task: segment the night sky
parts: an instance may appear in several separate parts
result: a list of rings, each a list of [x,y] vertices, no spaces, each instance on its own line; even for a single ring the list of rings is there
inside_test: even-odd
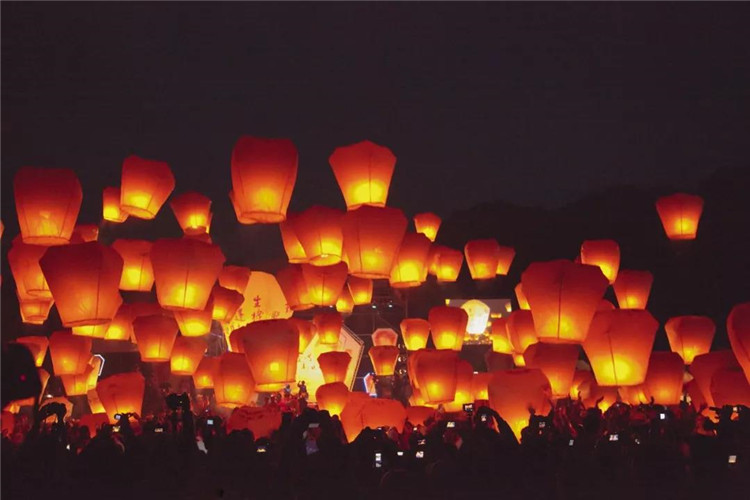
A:
[[[716,169],[747,164],[750,108],[750,4],[610,4],[400,3],[396,4],[142,3],[2,3],[2,216],[12,235],[17,233],[12,196],[12,176],[21,165],[72,167],[83,183],[84,203],[79,222],[99,221],[102,187],[119,184],[121,160],[131,153],[169,162],[177,179],[176,193],[196,189],[214,198],[215,210],[229,212],[230,152],[240,134],[292,138],[300,151],[300,168],[291,208],[296,211],[316,203],[345,207],[327,160],[333,148],[367,138],[391,148],[398,157],[389,203],[411,213],[429,210],[442,215],[494,199],[526,205],[558,206],[605,187],[619,184],[666,185],[685,190]]]

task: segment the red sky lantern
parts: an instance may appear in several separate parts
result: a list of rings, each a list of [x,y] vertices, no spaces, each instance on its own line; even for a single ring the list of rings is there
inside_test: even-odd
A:
[[[345,382],[346,375],[351,358],[351,355],[347,352],[332,351],[319,354],[317,360],[326,384],[327,383],[340,382]]]
[[[549,382],[541,370],[535,369],[515,369],[495,372],[488,385],[488,391],[490,406],[502,416],[508,423],[518,439],[520,439],[522,430],[529,425],[530,408],[533,408],[537,415],[547,414],[549,407],[549,400],[551,391]]]
[[[609,281],[610,284],[614,283],[617,277],[620,263],[620,249],[618,244],[614,240],[588,240],[583,242],[580,252],[580,260],[582,264],[598,266],[604,275]]]
[[[213,375],[215,400],[217,405],[229,408],[234,408],[249,405],[256,396],[255,382],[246,358],[244,354],[226,352],[219,359],[218,367]]]
[[[117,422],[115,415],[127,413],[135,413],[139,415],[142,413],[142,406],[145,389],[145,378],[138,372],[130,372],[113,375],[99,381],[96,387],[96,392],[108,416],[111,424]]]
[[[207,348],[207,344],[203,339],[179,336],[175,341],[170,358],[170,367],[172,375],[183,375],[192,376],[196,371],[200,363]]]
[[[92,342],[90,338],[78,336],[75,336],[68,330],[54,332],[49,339],[49,349],[55,375],[59,376],[66,375],[76,375],[84,372],[91,356],[91,348]]]
[[[472,383],[471,388],[473,400],[487,401],[489,399],[488,390],[488,386],[493,374],[492,372],[482,372],[478,373],[473,373],[472,378]]]
[[[579,346],[574,344],[548,344],[536,343],[528,347],[524,352],[525,366],[532,369],[540,369],[547,378],[550,384],[553,398],[564,398],[569,396],[579,355]]]
[[[516,253],[514,248],[506,246],[499,246],[498,258],[498,262],[496,270],[496,275],[507,275],[514,259]]]
[[[444,306],[436,306],[431,308],[428,314],[428,319],[430,326],[432,339],[436,349],[451,349],[457,351],[462,350],[464,336],[466,332],[466,327],[468,323],[468,315],[464,309],[458,307]]]
[[[204,234],[209,232],[211,216],[211,199],[204,195],[196,192],[186,192],[172,199],[170,205],[179,225],[185,234]]]
[[[435,257],[435,273],[438,282],[455,282],[458,278],[463,262],[464,257],[462,252],[446,247],[442,247]]]
[[[355,401],[351,396],[340,416],[341,423],[349,442],[353,442],[364,428],[374,429],[381,428],[389,429],[393,427],[399,432],[403,432],[403,425],[406,419],[406,411],[404,407],[399,401],[387,399],[363,398]]]
[[[171,317],[160,315],[137,317],[133,322],[133,327],[136,343],[143,362],[165,362],[170,360],[174,344],[177,337],[178,330],[178,326],[175,320]]]
[[[429,240],[425,235],[417,233],[407,233],[404,237],[390,273],[389,282],[392,288],[406,288],[420,286],[426,277],[426,272],[427,260],[431,244]]]
[[[508,319],[506,318],[501,317],[493,319],[491,326],[490,335],[493,351],[508,354],[512,354],[513,348],[507,328]]]
[[[349,290],[347,287],[344,287],[341,292],[336,302],[335,307],[337,311],[343,314],[351,314],[354,308],[354,304],[353,299]]]
[[[340,263],[342,256],[343,236],[341,222],[344,213],[337,209],[315,205],[296,215],[291,221],[293,231],[303,248],[307,263],[317,266],[326,266]]]
[[[734,305],[727,319],[727,330],[732,350],[750,383],[750,302]]]
[[[514,352],[518,354],[523,354],[528,346],[538,342],[538,339],[534,325],[533,318],[530,311],[520,310],[515,310],[509,316],[506,326],[508,331],[508,335]]]
[[[681,193],[671,195],[659,198],[656,202],[656,208],[667,236],[671,240],[691,240],[696,238],[699,223],[703,208],[704,202],[700,196],[692,195]]]
[[[201,311],[188,310],[178,311],[174,311],[174,317],[177,322],[181,334],[186,337],[200,337],[210,333],[212,325],[214,309],[213,300],[209,299],[206,308]]]
[[[42,299],[51,299],[52,295],[39,263],[41,258],[47,250],[48,247],[23,243],[20,237],[16,237],[13,241],[10,249],[8,252],[8,261],[19,293],[23,295],[28,295]]]
[[[292,311],[302,311],[313,307],[312,299],[300,265],[290,265],[274,274],[286,299],[288,305]]]
[[[346,283],[347,275],[347,265],[343,262],[329,266],[315,266],[308,264],[301,264],[302,272],[311,303],[318,306],[334,306]]]
[[[154,275],[150,255],[152,244],[150,241],[133,239],[117,239],[112,244],[112,248],[118,252],[123,260],[123,268],[119,286],[121,290],[128,291],[136,291],[147,292],[151,290],[154,282]]]
[[[54,299],[40,299],[17,291],[17,296],[19,304],[19,310],[22,321],[25,324],[41,325],[47,320],[51,308],[54,303]]]
[[[686,365],[691,365],[695,356],[709,352],[716,328],[714,322],[710,318],[703,316],[677,316],[669,319],[665,325],[665,329],[671,350],[679,355],[683,360]]]
[[[319,386],[315,395],[318,409],[328,411],[331,416],[336,415],[340,415],[348,400],[350,392],[346,385],[340,381]]]
[[[478,239],[467,242],[464,248],[467,263],[472,279],[477,280],[493,279],[496,275],[500,253],[500,246],[495,239]]]
[[[381,207],[363,206],[357,209],[347,212],[342,219],[342,226],[344,239],[343,246],[343,251],[347,258],[349,267],[349,273],[357,277],[377,279],[388,278],[398,251],[406,231],[407,221],[401,210],[393,208]]]
[[[447,403],[453,401],[456,392],[457,376],[458,352],[451,350],[426,350],[420,350],[414,365],[413,370],[420,392],[426,403],[431,404]]]
[[[196,390],[211,389],[214,387],[214,375],[219,368],[220,357],[202,357],[196,370],[193,374],[193,380]]]
[[[129,214],[127,212],[123,211],[120,205],[121,195],[120,187],[108,187],[103,190],[102,218],[108,222],[121,223],[128,219]]]
[[[379,328],[374,331],[372,335],[372,339],[373,345],[378,346],[396,346],[398,339],[398,335],[393,329],[389,328]]]
[[[343,319],[340,313],[331,311],[332,312],[321,312],[314,315],[313,324],[318,334],[319,343],[323,344],[334,345],[338,343],[340,332],[343,325]]]
[[[287,214],[286,220],[279,223],[279,227],[284,248],[288,258],[289,263],[304,263],[308,261],[308,259],[304,249],[296,233],[294,223],[299,214]]]
[[[653,281],[653,276],[649,271],[621,270],[618,274],[617,278],[613,286],[620,309],[645,309],[648,301]]]
[[[238,139],[233,149],[231,163],[231,172],[234,200],[242,218],[254,220],[261,223],[277,223],[285,220],[287,210],[296,181],[298,166],[298,153],[294,144],[288,139],[272,139],[243,136]]]
[[[348,210],[354,210],[363,205],[368,205],[379,207],[385,207],[396,158],[390,149],[366,140],[355,144],[336,148],[330,157],[329,161],[346,203]]]
[[[256,384],[256,390],[263,392],[272,392],[282,390],[287,385],[293,385],[296,381],[296,372],[299,349],[299,333],[295,324],[285,319],[273,319],[253,322],[243,327],[247,332],[242,338],[245,356],[248,362]]]
[[[213,304],[212,315],[212,319],[224,323],[230,322],[244,302],[245,298],[240,292],[216,285],[212,289],[212,295],[211,299]]]
[[[128,304],[122,304],[119,308],[112,321],[107,325],[107,329],[104,336],[105,340],[112,340],[127,341],[131,340],[133,332],[132,324],[135,316],[134,315],[133,308]]]
[[[645,381],[645,386],[650,396],[653,397],[655,403],[663,405],[674,405],[679,404],[682,396],[682,391],[684,371],[684,364],[682,358],[677,354],[673,352],[652,352],[649,362],[648,369]]]
[[[724,368],[733,369],[739,369],[739,365],[732,351],[730,350],[722,350],[718,351],[714,351],[699,355],[695,357],[690,367],[690,371],[702,394],[709,406],[716,406],[711,393],[712,378],[717,371]]]
[[[120,206],[123,211],[135,217],[148,220],[154,218],[175,187],[175,180],[169,165],[164,162],[145,159],[132,155],[123,160],[120,191],[121,195]]]
[[[289,322],[294,325],[298,332],[299,340],[299,354],[303,353],[312,339],[315,333],[315,328],[311,321],[305,320],[298,318],[289,318]]]
[[[218,279],[220,285],[225,288],[236,291],[242,294],[245,293],[252,272],[248,267],[228,265],[223,267]]]
[[[716,407],[745,405],[750,407],[750,386],[741,369],[737,368],[719,368],[714,374],[712,378],[710,387],[711,397]]]
[[[522,283],[519,282],[514,289],[515,294],[519,305],[519,309],[526,310],[531,310],[527,299],[523,292]]]
[[[77,375],[62,375],[61,380],[67,397],[79,396],[87,394],[88,389],[88,381],[94,368],[89,364],[82,373]]]
[[[472,390],[473,368],[471,364],[467,361],[459,359],[456,364],[456,389],[453,401],[443,405],[446,412],[461,412],[465,404],[473,403],[474,401]]]
[[[74,326],[71,328],[73,335],[85,336],[94,338],[105,339],[108,330],[111,323],[104,323],[96,325]],[[117,309],[119,310],[119,306]]]
[[[367,278],[360,278],[353,276],[349,276],[348,281],[348,287],[352,297],[355,306],[368,304],[372,301],[373,285],[372,280]]]
[[[82,191],[80,183],[73,170],[30,167],[20,168],[15,176],[13,185],[16,209],[23,243],[49,246],[68,244],[74,229],[82,201]]]
[[[369,349],[368,353],[374,369],[375,374],[378,376],[392,376],[395,371],[396,362],[399,355],[399,351],[398,347],[391,345],[374,345]]]
[[[418,233],[423,234],[432,242],[434,242],[442,221],[440,217],[432,213],[427,212],[414,215],[414,219],[415,231]]]
[[[416,351],[420,349],[424,349],[426,346],[430,331],[430,325],[428,321],[420,318],[406,318],[400,322],[401,333],[407,350],[412,351]]]

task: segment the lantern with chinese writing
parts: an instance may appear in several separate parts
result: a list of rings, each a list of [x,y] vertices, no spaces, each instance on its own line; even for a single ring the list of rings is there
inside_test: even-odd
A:
[[[478,239],[467,242],[464,248],[467,263],[472,279],[477,280],[491,279],[495,277],[497,270],[500,253],[500,247],[495,239]]]
[[[303,248],[307,263],[317,266],[326,266],[336,264],[341,261],[342,253],[343,238],[341,222],[343,214],[340,210],[323,206],[316,205],[296,215],[292,221],[293,231]]]
[[[464,257],[461,251],[452,249],[447,247],[441,247],[441,248],[434,258],[434,264],[435,272],[438,282],[455,282],[458,278],[463,262]]]
[[[82,191],[80,183],[73,170],[29,167],[22,167],[15,175],[13,185],[16,209],[23,243],[41,245],[68,245],[73,232],[82,201]]]
[[[360,278],[353,276],[349,276],[348,281],[348,287],[355,305],[363,305],[368,304],[372,301],[373,285],[372,280],[367,278]]]
[[[207,344],[203,339],[179,336],[176,340],[171,353],[170,362],[170,366],[172,374],[177,375],[193,375],[196,371],[200,363],[207,348]]]
[[[23,344],[28,348],[34,358],[36,367],[41,367],[46,356],[49,345],[49,341],[47,337],[41,336],[24,336],[16,339],[16,342]]]
[[[508,318],[498,317],[500,318],[494,318],[491,325],[490,336],[493,351],[501,353],[511,354],[513,351],[513,347],[511,343],[507,327]]]
[[[531,312],[526,310],[516,310],[510,314],[506,325],[508,332],[509,339],[515,353],[519,354],[523,354],[528,346],[538,341]]]
[[[349,398],[350,392],[346,385],[341,382],[333,382],[319,386],[315,394],[316,400],[319,410],[323,410],[328,411],[331,416],[336,415],[340,415]]]
[[[420,349],[424,349],[426,346],[430,331],[430,325],[428,321],[420,318],[406,318],[400,322],[401,333],[407,350],[412,351],[416,351]]]
[[[472,390],[473,370],[472,365],[467,361],[459,359],[456,364],[456,389],[453,401],[443,405],[446,412],[458,412],[463,410],[463,405],[474,402]]]
[[[211,199],[197,192],[186,192],[172,199],[170,205],[179,225],[185,234],[204,234],[208,232],[210,226],[211,212]]]
[[[111,423],[116,423],[115,415],[119,414],[132,413],[141,414],[144,393],[145,391],[145,380],[139,372],[130,372],[113,375],[98,381],[96,388],[96,393],[108,416]]]
[[[526,297],[523,292],[522,283],[519,282],[514,289],[514,292],[516,296],[518,304],[520,309],[525,310],[529,310],[530,308],[528,301]]]
[[[121,197],[120,187],[108,187],[103,190],[102,216],[104,220],[116,223],[121,223],[128,219],[129,214],[121,209],[120,203]]]
[[[136,342],[142,361],[149,362],[164,362],[169,361],[178,332],[178,326],[175,320],[171,317],[160,315],[137,317],[133,322],[133,329]]]
[[[120,206],[123,211],[135,217],[143,219],[154,219],[156,215],[175,187],[175,180],[169,165],[164,162],[145,159],[132,155],[123,160],[120,193]]]
[[[579,343],[584,341],[594,314],[608,285],[608,281],[598,267],[579,264],[564,260],[557,260],[548,262],[536,262],[529,265],[522,275],[523,291],[529,302],[538,338],[543,342],[556,342]]]
[[[285,221],[280,222],[279,225],[282,241],[289,263],[304,263],[308,261],[305,251],[296,233],[294,223],[298,215],[289,213]]]
[[[399,351],[398,347],[390,345],[374,345],[369,350],[369,356],[373,366],[375,374],[379,376],[390,376],[394,374]]]
[[[59,314],[64,326],[72,326],[95,325],[111,321],[122,301],[118,288],[123,266],[123,260],[116,251],[97,242],[91,242],[74,245],[67,245],[49,248],[40,261],[40,265],[56,303]]]
[[[312,299],[300,265],[291,265],[277,272],[275,276],[282,291],[287,301],[289,308],[293,311],[299,311],[309,309],[313,307]]]
[[[112,244],[112,248],[116,250],[123,259],[123,268],[119,284],[120,290],[131,291],[139,291],[146,292],[151,290],[154,282],[154,275],[150,255],[152,247],[152,243],[146,240],[128,239],[117,239]]]
[[[648,311],[644,310],[617,310],[596,312],[583,347],[590,362],[598,385],[603,386],[625,386],[638,385],[644,382],[655,337],[658,323]]]
[[[432,213],[427,212],[414,215],[415,232],[423,234],[432,242],[434,242],[442,221],[440,217]]]
[[[698,227],[704,204],[703,199],[699,196],[680,193],[659,198],[656,202],[656,208],[667,236],[671,240],[691,240],[696,238]]]
[[[750,302],[747,302],[733,306],[727,319],[727,330],[732,350],[750,383]]]
[[[614,240],[587,240],[582,243],[580,251],[580,263],[599,267],[604,275],[609,281],[610,284],[614,283],[617,277],[620,263],[620,252],[619,245]]]
[[[231,174],[234,197],[234,202],[238,209],[241,224],[247,219],[263,223],[277,223],[285,220],[287,210],[296,181],[298,166],[298,153],[294,144],[288,139],[272,139],[242,136],[237,141],[232,152],[231,165]]]
[[[548,402],[551,390],[547,379],[541,370],[535,369],[515,369],[495,372],[488,385],[488,392],[490,405],[510,426],[518,439],[521,435],[521,431],[528,426],[531,407],[536,413],[542,415],[547,413],[549,406]]]
[[[542,371],[549,381],[553,398],[563,398],[569,395],[579,355],[579,346],[574,344],[547,344],[537,343],[529,346],[524,352],[525,366],[531,369],[538,369]]]
[[[214,390],[217,405],[232,408],[248,405],[256,397],[255,388],[255,382],[246,358],[244,354],[228,352],[222,355],[219,359],[218,367],[213,374]]]
[[[354,306],[354,302],[348,287],[344,287],[341,292],[336,302],[335,307],[337,311],[343,314],[349,314],[353,312]]]
[[[214,284],[220,273],[225,259],[224,255],[218,246],[189,239],[159,239],[153,245],[150,255],[155,278],[157,297],[160,305],[165,309],[176,310],[186,309],[195,310],[201,310],[205,309]]]
[[[407,221],[401,210],[394,208],[364,206],[346,213],[342,219],[342,227],[344,239],[343,246],[343,251],[348,261],[349,273],[357,277],[378,279],[383,278],[388,278],[406,230]]]
[[[431,244],[428,238],[422,234],[416,233],[407,233],[404,237],[390,273],[389,282],[392,288],[406,288],[418,286],[423,282],[426,277],[426,270],[427,260]]]
[[[319,354],[317,360],[326,384],[327,383],[340,382],[345,382],[345,379],[349,364],[351,361],[351,355],[347,352],[332,351]]]
[[[690,372],[707,402],[709,406],[716,406],[711,393],[712,378],[717,371],[724,368],[733,369],[740,369],[732,350],[718,350],[695,356],[690,367]]]
[[[656,404],[667,405],[672,405],[679,404],[682,395],[682,391],[684,370],[684,364],[682,358],[677,354],[673,352],[653,352],[650,357],[647,374],[645,380],[645,386],[651,396]]]
[[[312,304],[319,306],[334,306],[340,294],[346,283],[347,273],[347,266],[343,261],[337,264],[329,266],[315,266],[308,264],[302,264],[301,266],[305,284]]]
[[[680,355],[686,365],[691,365],[695,356],[709,352],[716,328],[714,323],[710,318],[703,316],[681,316],[671,318],[667,321],[664,328],[672,351]]]
[[[243,327],[247,332],[242,338],[245,356],[248,362],[256,384],[256,390],[263,392],[273,392],[283,389],[286,385],[295,383],[296,377],[297,360],[299,351],[299,333],[296,326],[291,322],[285,319],[272,319],[253,322]]]
[[[298,318],[290,318],[288,321],[296,327],[299,338],[299,353],[304,352],[314,336],[315,328],[312,323],[312,322]]]
[[[648,301],[653,281],[653,276],[649,271],[626,270],[621,270],[618,274],[617,278],[613,286],[620,309],[645,309]]]
[[[220,285],[225,288],[244,294],[247,288],[251,275],[251,271],[248,267],[228,265],[223,267],[218,279]]]
[[[193,380],[196,390],[211,389],[214,387],[214,373],[218,370],[221,357],[202,357],[196,370],[193,374]]]
[[[220,322],[227,323],[231,321],[244,301],[244,297],[240,292],[219,286],[213,286],[212,295],[211,299],[213,304],[212,315],[212,319]]]
[[[348,210],[353,210],[363,205],[369,205],[379,207],[385,206],[396,159],[390,149],[366,140],[355,144],[336,148],[328,160],[330,164],[343,195]]]
[[[423,349],[414,354],[413,373],[414,378],[424,400],[427,404],[435,404],[452,402],[455,396],[457,381],[457,374],[458,352],[451,350],[431,350]]]
[[[468,316],[465,310],[457,307],[443,306],[436,306],[431,308],[428,314],[428,321],[430,325],[432,339],[436,349],[451,349],[457,351],[462,350],[464,336],[466,332],[466,327],[468,323]]]
[[[45,246],[25,244],[20,237],[16,237],[12,242],[12,246],[8,252],[8,260],[18,292],[25,296],[30,296],[41,299],[51,299],[52,295],[39,263],[41,258],[47,250]]]
[[[507,275],[514,259],[516,253],[514,248],[506,246],[499,246],[498,263],[496,273],[498,275]]]

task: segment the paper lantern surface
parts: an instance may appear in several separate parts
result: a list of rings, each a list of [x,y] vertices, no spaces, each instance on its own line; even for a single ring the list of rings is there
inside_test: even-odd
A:
[[[438,216],[432,213],[427,212],[414,215],[415,232],[423,234],[432,242],[435,241],[442,219]]]
[[[698,227],[704,204],[703,199],[699,196],[681,193],[677,193],[672,195],[659,198],[656,202],[656,209],[660,218],[667,237],[672,240],[691,240],[696,238]]]
[[[369,205],[379,207],[385,206],[396,159],[390,149],[366,140],[355,144],[336,148],[330,157],[329,161],[346,203],[348,210],[353,210],[363,205]]]
[[[120,206],[121,210],[135,217],[149,220],[154,218],[175,187],[175,180],[169,165],[164,162],[146,159],[131,155],[123,160],[120,193]]]

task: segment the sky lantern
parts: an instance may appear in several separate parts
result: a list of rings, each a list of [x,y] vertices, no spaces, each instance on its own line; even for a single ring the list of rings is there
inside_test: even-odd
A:
[[[241,293],[221,286],[215,285],[212,291],[211,300],[213,304],[212,315],[212,319],[224,323],[231,321],[246,298]]]
[[[395,371],[396,362],[399,355],[399,351],[398,347],[390,345],[374,345],[369,350],[369,356],[373,366],[375,374],[378,376],[392,376]]]
[[[340,382],[345,382],[346,373],[352,358],[348,352],[332,351],[319,354],[317,360],[326,384],[327,383]]]
[[[248,405],[255,397],[255,382],[246,358],[244,354],[226,352],[219,359],[218,367],[214,372],[213,378],[216,403],[217,405],[231,408]]]
[[[426,270],[427,260],[431,244],[429,240],[425,235],[417,233],[407,233],[404,237],[390,273],[389,282],[391,287],[396,288],[406,288],[420,286],[426,277]]]
[[[384,399],[368,398],[361,400],[361,404],[352,404],[351,399],[342,411],[340,417],[341,423],[349,442],[354,441],[362,430],[366,428],[374,429],[381,428],[389,429],[393,427],[399,432],[403,432],[403,426],[406,419],[406,411],[401,402],[391,399]]]
[[[78,336],[74,336],[69,330],[55,331],[49,338],[49,349],[55,375],[59,376],[64,375],[74,375],[83,373],[91,356],[91,348],[92,342],[90,338]]]
[[[285,221],[280,222],[279,225],[282,241],[289,263],[295,264],[306,263],[308,259],[304,249],[296,233],[294,223],[298,215],[289,213]]]
[[[49,246],[68,244],[73,232],[82,201],[82,191],[80,183],[73,170],[31,167],[25,166],[18,170],[14,178],[13,185],[16,209],[23,243]]]
[[[653,276],[649,271],[626,270],[621,270],[618,275],[613,287],[620,309],[645,309],[648,301],[653,281]]]
[[[516,310],[509,315],[506,327],[508,331],[508,335],[514,352],[518,354],[523,354],[528,346],[538,342],[538,339],[534,325],[533,318],[530,311],[524,310]]]
[[[506,246],[499,246],[498,258],[498,262],[496,270],[496,275],[507,275],[514,259],[516,253],[514,248]]]
[[[91,242],[74,245],[67,245],[49,248],[40,261],[40,265],[56,303],[63,325],[67,327],[73,326],[94,325],[111,321],[122,302],[118,287],[123,267],[123,260],[116,251],[97,242]]]
[[[569,396],[575,400],[579,398],[583,400],[588,398],[592,385],[596,383],[593,373],[589,370],[575,370],[572,382],[570,388]]]
[[[406,318],[401,321],[400,326],[402,336],[407,350],[412,351],[416,351],[420,349],[424,349],[426,346],[430,331],[430,325],[428,321],[420,318]]]
[[[343,319],[340,313],[331,311],[317,313],[313,318],[313,324],[318,335],[319,339],[319,343],[333,345],[337,344],[339,339],[340,331],[343,325]]]
[[[195,373],[200,363],[207,348],[206,342],[200,338],[179,336],[175,341],[170,358],[170,367],[172,375],[185,375],[190,376]]]
[[[489,324],[491,309],[485,302],[477,299],[470,299],[462,304],[460,307],[466,311],[469,318],[466,329],[466,333],[472,335],[477,335],[485,333]]]
[[[128,219],[129,214],[123,210],[120,205],[121,197],[121,192],[119,187],[107,187],[103,189],[102,202],[102,216],[105,221],[116,223],[121,223]]]
[[[196,192],[185,192],[173,198],[170,205],[178,223],[185,234],[204,234],[209,232],[211,213],[211,199],[204,195]]]
[[[74,230],[71,239],[71,243],[77,242],[79,243],[95,241],[98,241],[99,233],[99,229],[98,225],[94,224],[79,224],[74,227]]]
[[[372,339],[373,345],[378,346],[397,346],[398,339],[398,335],[393,329],[389,328],[379,328],[374,331],[372,335]]]
[[[455,282],[458,278],[463,262],[464,257],[461,251],[452,249],[447,247],[442,247],[435,257],[435,273],[438,282]]]
[[[543,372],[538,369],[516,369],[495,372],[488,385],[488,392],[490,405],[509,425],[519,440],[521,436],[521,432],[529,423],[529,409],[534,408],[536,415],[546,415],[549,409],[549,400],[551,391],[549,382]]]
[[[242,338],[246,358],[248,362],[256,384],[256,390],[263,392],[273,392],[281,390],[287,385],[294,385],[296,381],[297,360],[299,352],[299,333],[295,324],[285,319],[273,319],[253,322],[243,327],[248,332]]]
[[[664,326],[671,350],[680,355],[686,365],[691,365],[695,356],[709,352],[711,347],[716,328],[714,322],[710,318],[703,316],[677,316],[669,319]]]
[[[153,245],[150,255],[155,278],[157,296],[159,303],[163,308],[171,310],[180,310],[184,309],[197,310],[205,309],[213,287],[221,271],[225,258],[223,253],[218,246],[189,239],[159,239]]]
[[[458,307],[444,306],[436,306],[431,308],[428,314],[428,319],[430,326],[432,339],[436,349],[451,349],[459,352],[462,348],[468,322],[468,315],[465,310]]]
[[[727,319],[727,330],[732,350],[750,383],[750,302],[734,305]]]
[[[293,311],[302,311],[313,307],[312,299],[300,265],[290,265],[274,274],[287,301],[289,308]]]
[[[472,397],[474,401],[481,400],[489,400],[488,389],[489,382],[493,376],[493,372],[480,372],[478,373],[473,373],[472,378],[471,387]]]
[[[171,355],[178,331],[178,326],[176,321],[171,317],[159,315],[137,317],[133,322],[133,330],[136,343],[141,356],[141,360],[145,362],[165,362],[170,360]]]
[[[149,220],[155,217],[175,187],[175,179],[167,162],[145,159],[132,155],[123,160],[120,193],[120,204],[121,210],[135,217]]]
[[[47,250],[48,247],[23,243],[19,235],[12,241],[12,245],[8,253],[8,260],[17,288],[21,294],[31,296],[42,299],[51,299],[52,295],[39,263],[41,258]]]
[[[427,260],[428,272],[429,275],[437,276],[437,272],[439,261],[438,257],[441,251],[448,248],[447,246],[436,244],[432,244],[429,251]]]
[[[341,262],[343,241],[341,221],[344,213],[338,209],[316,205],[298,214],[290,221],[295,235],[303,248],[307,263],[317,266],[328,266]]]
[[[710,388],[711,396],[715,406],[722,407],[726,405],[733,406],[743,405],[750,406],[750,386],[741,369],[737,368],[719,368],[713,375]]]
[[[248,267],[230,265],[222,267],[218,280],[220,285],[225,288],[244,294],[248,285],[252,271]]]
[[[617,388],[617,390],[621,400],[626,403],[634,406],[642,404],[650,404],[650,395],[647,387],[644,383],[639,385],[629,386],[624,386]],[[596,389],[604,389],[604,387],[594,384],[591,389],[588,400],[592,400],[595,395]]]
[[[299,353],[303,353],[311,341],[315,333],[315,328],[311,321],[305,320],[298,318],[289,318],[289,322],[294,325],[297,330],[299,338]]]
[[[585,340],[593,316],[609,283],[598,267],[578,264],[565,260],[556,260],[547,262],[534,262],[522,273],[523,292],[527,298],[531,309],[537,335],[542,342],[554,342],[579,343]]]
[[[425,406],[406,406],[407,420],[408,422],[415,426],[421,425],[425,425],[428,420],[432,418],[434,419],[436,415],[436,410],[433,408]]]
[[[348,212],[342,217],[342,227],[344,239],[343,246],[343,251],[348,261],[349,273],[357,277],[377,279],[388,278],[406,231],[407,221],[402,211],[398,209],[385,207],[380,208],[369,206],[364,206]]]
[[[242,209],[243,208],[239,206],[233,190],[230,190],[228,194],[229,198],[238,221],[242,224],[249,225],[257,224],[259,222],[252,218],[247,215],[243,215]]]
[[[95,389],[97,384],[99,375],[102,370],[103,357],[95,355],[90,358],[89,364],[92,368],[87,381],[87,390]]]
[[[349,276],[348,281],[348,287],[352,297],[355,306],[368,304],[372,301],[373,285],[372,280],[367,278],[359,278],[355,276]]]
[[[51,308],[54,303],[54,299],[42,299],[17,291],[17,296],[19,304],[19,311],[23,323],[39,325],[43,324],[47,320]]]
[[[647,310],[625,310],[619,309],[610,311],[601,311],[596,313],[592,322],[583,348],[589,360],[598,385],[603,386],[627,386],[638,385],[644,382],[648,368],[649,358],[659,324]]]
[[[396,162],[396,158],[390,149],[366,140],[355,144],[336,148],[330,156],[329,161],[347,206],[347,210],[354,210],[363,205],[369,205],[377,207],[385,207],[391,179]]]
[[[442,221],[442,219],[434,213],[427,212],[414,215],[414,219],[415,231],[418,233],[423,234],[428,238],[430,242],[434,242]]]
[[[456,364],[456,389],[453,401],[443,405],[446,412],[459,412],[463,410],[463,405],[475,402],[474,401],[472,390],[473,368],[471,364],[467,361],[459,359]]]
[[[704,354],[697,355],[690,366],[690,372],[707,402],[709,406],[716,406],[711,393],[712,378],[717,371],[724,368],[731,369],[740,369],[739,365],[732,351],[727,349],[727,350],[712,351]]]
[[[142,406],[145,389],[145,378],[138,372],[130,372],[113,375],[98,381],[96,388],[96,393],[108,416],[111,424],[116,422],[115,414],[134,413],[141,415],[142,411]]]
[[[413,373],[422,396],[427,404],[433,404],[448,403],[454,400],[457,383],[458,352],[453,350],[424,350],[417,351],[418,355],[414,363]]]
[[[519,282],[514,289],[518,304],[520,309],[525,310],[531,310],[527,299],[523,292],[522,282]]]
[[[350,392],[346,385],[341,382],[334,382],[321,385],[316,391],[315,396],[318,409],[328,411],[331,416],[336,415],[340,415],[349,398]]]
[[[467,263],[472,279],[477,280],[493,279],[496,275],[500,253],[500,246],[495,239],[476,239],[467,242],[464,248]]]
[[[84,395],[88,392],[88,381],[94,369],[92,365],[88,365],[81,374],[73,375],[63,375],[60,377],[64,387],[66,396],[70,397]]]
[[[511,343],[507,327],[508,318],[501,317],[493,319],[490,331],[490,338],[492,342],[492,347],[493,351],[501,353],[512,354],[513,350],[513,347]]]
[[[99,414],[103,413],[106,414],[106,411],[101,401],[95,388],[87,391],[87,400],[92,413],[93,414]],[[109,418],[106,419],[109,421]]]
[[[200,337],[208,334],[211,332],[214,310],[214,305],[212,297],[207,304],[205,309],[201,311],[190,310],[174,311],[174,317],[177,322],[181,334],[186,337]]]
[[[231,176],[235,203],[243,219],[250,219],[262,223],[277,223],[285,220],[288,207],[296,181],[298,166],[298,151],[290,139],[261,138],[242,135],[237,141],[232,152],[231,165]]]
[[[106,340],[110,340],[129,341],[132,337],[133,329],[132,325],[134,316],[132,307],[128,304],[122,304],[118,309],[112,321],[108,324],[106,324],[107,327],[104,338]]]
[[[120,289],[126,291],[136,291],[147,292],[151,290],[154,282],[154,274],[150,254],[152,246],[152,242],[146,240],[130,239],[117,239],[112,244],[112,248],[117,251],[123,260],[123,267],[119,285]]]
[[[564,398],[569,396],[580,351],[577,344],[550,344],[536,343],[528,347],[524,353],[525,364],[526,368],[541,370],[547,378],[550,384],[553,398]]]
[[[347,265],[343,262],[340,263],[328,266],[315,266],[308,264],[301,264],[302,272],[311,303],[318,306],[334,306],[346,283],[347,275]]]
[[[491,350],[487,350],[484,356],[484,361],[488,371],[492,372],[500,370],[506,370],[514,368],[514,359],[513,355],[509,354],[496,352]]]
[[[667,236],[671,240],[692,240],[696,238],[699,221],[702,213],[704,202],[700,196],[681,193],[677,193],[672,195],[659,198],[656,202],[656,208]]]
[[[107,322],[109,323],[104,323],[95,325],[73,326],[71,329],[73,335],[84,336],[94,338],[105,339],[108,330],[111,322]],[[117,309],[119,310],[119,306]]]
[[[650,358],[645,382],[645,386],[650,396],[653,397],[655,403],[663,405],[674,405],[679,404],[682,396],[682,392],[684,369],[684,364],[682,359],[677,353],[671,352],[653,352]]]
[[[354,302],[348,287],[344,287],[341,292],[336,302],[335,307],[337,311],[343,314],[349,314],[353,312],[354,306]]]
[[[36,367],[41,367],[46,356],[49,345],[49,339],[44,336],[24,336],[22,337],[18,337],[15,341],[26,346],[29,350],[34,358]]]
[[[214,387],[214,373],[218,370],[221,358],[219,357],[202,357],[197,368],[193,374],[193,380],[196,390],[211,389]]]
[[[609,281],[610,285],[614,283],[617,277],[620,264],[620,248],[616,241],[605,239],[603,240],[587,240],[582,243],[580,251],[580,263],[587,265],[598,266],[604,275]]]

